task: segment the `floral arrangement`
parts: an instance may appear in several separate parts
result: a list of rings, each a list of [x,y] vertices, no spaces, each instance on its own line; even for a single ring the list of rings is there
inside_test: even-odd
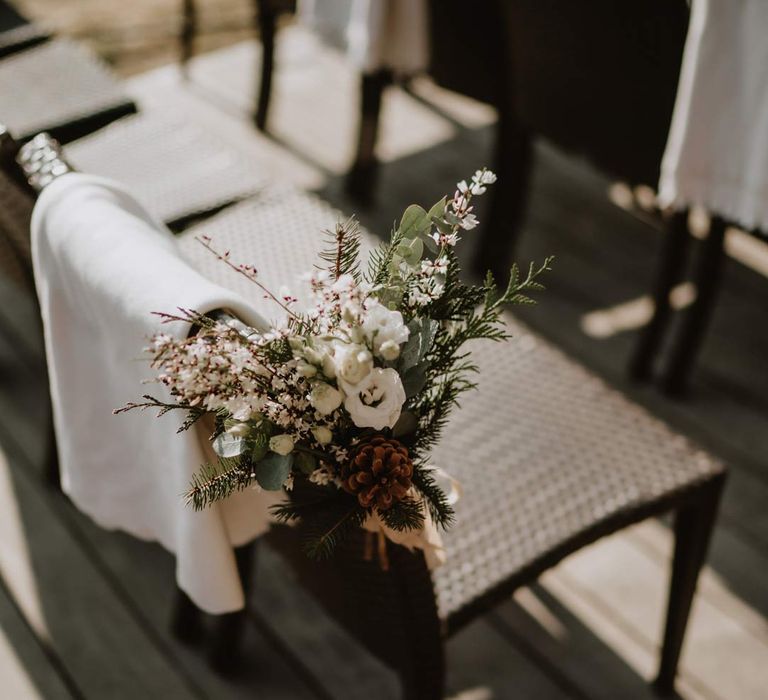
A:
[[[429,448],[435,444],[461,394],[475,387],[472,376],[477,370],[464,344],[477,339],[500,341],[508,337],[501,314],[506,305],[534,303],[526,293],[543,288],[537,279],[550,265],[531,266],[523,279],[515,265],[505,290],[499,291],[490,273],[479,287],[462,283],[455,250],[461,234],[478,226],[473,202],[497,177],[485,168],[461,183],[452,198],[443,198],[428,211],[415,204],[407,208],[389,241],[371,253],[365,267],[360,260],[360,235],[354,219],[338,224],[321,256],[322,265],[305,276],[310,304],[301,311],[297,299],[284,290],[275,295],[261,284],[255,267],[233,263],[228,252],[216,251],[207,237],[199,240],[220,259],[253,282],[284,311],[284,320],[271,329],[254,329],[237,322],[183,310],[180,315],[160,314],[166,321],[191,321],[198,332],[182,340],[163,333],[153,336],[149,350],[158,381],[168,388],[171,403],[148,396],[117,411],[156,407],[161,414],[178,408],[186,412],[183,431],[208,414],[216,418],[211,442],[219,463],[204,465],[190,487],[187,498],[198,510],[247,487],[288,491],[288,497],[273,509],[278,521],[301,521],[308,555],[325,557],[352,529],[365,526],[393,539],[405,532],[422,533],[427,526],[447,527],[453,519],[452,506],[429,461]]]

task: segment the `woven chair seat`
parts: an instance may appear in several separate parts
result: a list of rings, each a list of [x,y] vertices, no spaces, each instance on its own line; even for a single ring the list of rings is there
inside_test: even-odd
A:
[[[265,186],[267,179],[264,170],[243,154],[219,139],[212,133],[196,125],[155,114],[142,113],[122,119],[95,133],[68,145],[65,150],[68,160],[80,171],[110,177],[124,184],[159,221],[172,222],[213,210],[253,194]]]
[[[480,366],[479,389],[464,396],[434,454],[434,463],[462,482],[464,495],[457,505],[457,522],[444,536],[448,557],[446,564],[432,572],[439,614],[449,632],[578,548],[608,533],[666,509],[684,492],[722,474],[725,467],[525,327],[509,315],[507,319],[514,340],[504,344],[484,343],[475,348],[474,356]],[[322,243],[320,229],[331,228],[342,216],[309,194],[271,190],[255,200],[242,203],[181,235],[181,244],[187,256],[206,276],[247,295],[267,318],[275,318],[275,311],[249,282],[233,273],[193,239],[200,234],[211,236],[218,249],[231,251],[233,260],[255,264],[264,283],[272,288],[293,284],[299,274],[316,264],[316,253]]]
[[[136,111],[134,103],[126,96],[118,82],[111,75],[105,65],[83,47],[64,40],[54,40],[7,57],[0,61],[0,94],[9,96],[0,106],[0,122],[4,123],[15,137],[23,140],[41,131],[47,131],[62,142],[67,142],[90,133],[116,119]]]

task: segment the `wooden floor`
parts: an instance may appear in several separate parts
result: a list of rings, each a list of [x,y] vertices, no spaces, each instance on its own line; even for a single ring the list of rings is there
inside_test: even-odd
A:
[[[207,669],[205,642],[187,647],[169,636],[168,620],[173,591],[173,560],[157,546],[98,529],[44,483],[46,403],[40,334],[32,301],[7,279],[0,278],[0,698],[285,698],[384,699],[398,696],[393,675],[364,653],[316,608],[269,550],[261,547],[247,635],[247,667],[237,680],[224,680]],[[633,324],[651,279],[662,235],[643,218],[608,201],[608,182],[585,166],[540,143],[529,217],[519,250],[521,261],[556,253],[557,265],[542,305],[523,314],[528,322],[616,385],[727,460],[733,471],[690,627],[679,687],[682,697],[751,700],[765,697],[768,684],[768,313],[768,279],[735,260],[728,267],[721,301],[687,401],[671,402],[651,387],[638,389],[624,381],[624,366],[636,334]],[[283,37],[272,115],[273,137],[258,136],[247,123],[259,47],[249,42],[198,59],[190,84],[181,81],[172,66],[131,80],[130,87],[144,110],[178,114],[212,129],[262,164],[274,178],[314,190],[346,212],[356,211],[370,231],[386,234],[393,218],[412,200],[428,204],[477,167],[489,162],[494,117],[487,109],[419,83],[411,95],[395,90],[386,101],[381,152],[385,160],[376,205],[364,211],[342,196],[341,177],[351,154],[356,78],[337,57],[292,32]],[[582,550],[451,641],[448,648],[449,696],[466,700],[521,698],[648,698],[660,634],[671,540],[666,522],[650,521]],[[747,251],[750,265],[758,268],[767,251]],[[742,254],[738,234],[732,240],[734,255]]]

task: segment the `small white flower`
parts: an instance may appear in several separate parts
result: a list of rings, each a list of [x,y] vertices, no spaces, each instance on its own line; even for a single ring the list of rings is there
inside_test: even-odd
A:
[[[467,181],[463,180],[457,183],[457,189],[461,194],[465,194],[469,189],[469,187],[466,182]]]
[[[468,212],[460,221],[460,227],[466,230],[471,230],[475,228],[479,223],[479,222],[474,214]]]
[[[340,406],[343,400],[343,395],[336,389],[328,384],[319,382],[314,385],[309,397],[309,401],[316,410],[323,415],[330,414]]]
[[[284,456],[292,452],[294,447],[294,440],[289,434],[281,434],[272,437],[269,441],[269,449],[278,454]]]
[[[472,179],[483,184],[492,184],[497,181],[497,177],[495,173],[487,169],[477,171]]]
[[[379,351],[382,358],[388,361],[392,361],[398,358],[400,354],[400,346],[392,340],[387,340],[381,344]]]
[[[325,445],[330,443],[333,439],[333,435],[331,430],[325,426],[318,426],[312,429],[312,433],[315,438],[320,445]]]
[[[297,367],[297,371],[300,376],[307,378],[314,377],[317,373],[317,369],[314,365],[304,362],[300,362]]]
[[[293,473],[289,473],[289,474],[283,483],[283,488],[287,491],[292,491],[294,486],[294,478]]]
[[[315,484],[319,485],[324,486],[331,482],[333,476],[325,468],[321,467],[312,472],[309,477],[309,481]]]
[[[371,427],[379,431],[387,427],[393,427],[399,418],[406,396],[399,374],[393,369],[374,368],[363,381],[356,385],[345,388],[346,398],[344,402],[345,407],[356,426],[361,427]]]
[[[457,244],[460,239],[456,233],[444,234],[437,231],[430,235],[437,245],[442,246],[453,247]]]

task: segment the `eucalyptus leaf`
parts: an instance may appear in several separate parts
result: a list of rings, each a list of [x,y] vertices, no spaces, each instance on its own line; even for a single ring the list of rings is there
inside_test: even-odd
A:
[[[406,371],[415,366],[420,360],[421,336],[418,332],[410,335],[408,340],[402,348],[400,355],[400,367],[401,371]]]
[[[242,437],[233,435],[227,432],[223,432],[214,439],[212,444],[212,448],[217,455],[222,458],[233,458],[238,456],[245,452],[247,448],[246,440]]]
[[[253,438],[250,445],[251,449],[251,458],[254,463],[263,459],[266,455],[268,451],[269,437],[266,433],[258,433],[255,438]]]
[[[407,370],[403,378],[403,384],[407,399],[411,398],[420,392],[426,383],[426,372],[428,368],[427,363],[421,363]]]
[[[431,348],[439,328],[439,324],[438,322],[428,318],[423,318],[422,327],[420,334],[420,344],[419,361],[421,361],[427,354]]]
[[[436,255],[438,253],[439,249],[437,242],[427,233],[423,234],[421,239],[431,253]]]
[[[448,235],[453,232],[453,225],[445,221],[444,219],[435,217],[436,218],[432,218],[432,222],[438,229],[442,234]]]
[[[286,455],[280,455],[274,452],[269,452],[254,468],[256,479],[260,486],[266,490],[277,491],[281,489],[285,480],[291,472],[294,457],[293,453]]]
[[[421,238],[415,238],[410,240],[407,246],[403,248],[399,247],[398,252],[402,251],[403,259],[410,265],[415,265],[420,261],[423,254],[424,246]]]
[[[398,232],[405,238],[410,239],[418,237],[420,234],[429,229],[430,225],[430,220],[425,210],[419,205],[413,204],[406,209],[401,220]]]
[[[440,219],[444,215],[446,203],[446,198],[442,197],[429,211],[428,216],[431,221],[436,218]]]
[[[306,474],[311,474],[316,469],[317,461],[314,455],[305,452],[297,451],[295,461],[299,469]]]
[[[409,338],[401,349],[399,365],[402,372],[406,371],[417,364],[421,358],[421,334],[422,324],[419,319],[414,319],[408,324]]]
[[[393,436],[397,438],[415,433],[418,427],[418,419],[411,411],[403,411],[393,428]]]

